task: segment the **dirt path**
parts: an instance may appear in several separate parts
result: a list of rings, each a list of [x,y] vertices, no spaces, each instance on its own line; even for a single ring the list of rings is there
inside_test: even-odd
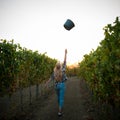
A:
[[[84,92],[79,89],[81,89],[80,85],[80,81],[77,79],[71,79],[67,82],[66,87],[65,99],[64,108],[64,115],[60,118],[57,115],[58,109],[56,97],[56,94],[54,94],[51,96],[46,104],[46,105],[42,110],[42,112],[36,111],[35,115],[37,119],[35,120],[51,120],[51,117],[53,120],[57,120],[58,118],[63,120],[78,120],[82,119],[87,115],[85,115],[87,110],[86,109],[84,106],[84,101],[82,97],[83,97],[82,92]]]
[[[30,110],[28,110],[29,112],[19,118],[19,119],[30,120],[59,120],[57,119],[66,120],[96,120],[93,117],[93,113],[90,109],[91,107],[90,100],[91,100],[87,91],[86,91],[84,82],[76,78],[71,78],[67,81],[66,86],[65,100],[64,107],[64,113],[62,117],[58,117],[57,115],[58,109],[57,99],[56,97],[55,90],[52,95],[50,95],[41,105],[40,101],[38,101],[33,105],[31,106]]]

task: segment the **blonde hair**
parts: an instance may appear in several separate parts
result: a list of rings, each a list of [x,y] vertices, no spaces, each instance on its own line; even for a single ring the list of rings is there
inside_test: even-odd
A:
[[[54,77],[57,82],[63,81],[62,80],[62,64],[61,66],[60,62],[57,62],[55,67],[54,70]]]

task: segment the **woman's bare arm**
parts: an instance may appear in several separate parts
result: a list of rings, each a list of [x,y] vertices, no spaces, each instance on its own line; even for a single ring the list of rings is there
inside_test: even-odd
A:
[[[65,54],[64,59],[64,63],[66,63],[67,55],[67,49],[65,49]]]

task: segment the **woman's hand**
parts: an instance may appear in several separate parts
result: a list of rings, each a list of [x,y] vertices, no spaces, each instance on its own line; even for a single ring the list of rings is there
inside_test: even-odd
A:
[[[51,79],[49,77],[49,80],[45,82],[45,86],[44,84],[45,88],[48,88],[48,85]]]

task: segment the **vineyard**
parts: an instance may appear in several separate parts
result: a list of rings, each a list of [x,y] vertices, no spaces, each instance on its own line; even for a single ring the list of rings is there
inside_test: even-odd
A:
[[[120,22],[118,16],[113,24],[108,24],[108,25],[104,27],[104,33],[105,37],[104,38],[100,43],[96,50],[92,50],[89,54],[84,55],[84,59],[79,64],[79,76],[86,80],[86,81],[94,96],[95,100],[100,101],[103,103],[107,103],[113,106],[120,106]]]
[[[45,82],[49,79],[52,74],[55,65],[57,61],[56,59],[51,58],[46,55],[46,53],[42,54],[37,51],[28,50],[28,49],[20,46],[20,44],[16,44],[15,45],[14,40],[8,41],[4,39],[0,39],[0,103],[1,101],[5,102],[2,99],[6,97],[6,96],[10,98],[10,102],[12,98],[14,100],[14,96],[18,96],[16,98],[17,98],[21,107],[21,111],[23,108],[23,101],[25,101],[31,105],[33,98],[31,97],[35,96],[37,100],[41,95],[39,94],[43,94],[45,93],[47,88],[44,87]],[[86,85],[91,92],[93,97],[95,101],[107,104],[112,106],[113,108],[120,107],[120,22],[119,17],[116,17],[116,18],[115,22],[104,27],[104,33],[105,37],[104,38],[100,43],[96,50],[92,50],[89,54],[84,55],[84,56],[83,60],[79,63],[78,62],[78,67],[72,68],[67,67],[67,76],[69,77],[78,75],[80,79],[80,80],[84,80]],[[13,102],[12,107],[13,107],[14,102],[17,100],[13,101],[11,102]],[[51,83],[51,86],[53,86],[53,83]],[[22,99],[27,99],[27,101]]]

